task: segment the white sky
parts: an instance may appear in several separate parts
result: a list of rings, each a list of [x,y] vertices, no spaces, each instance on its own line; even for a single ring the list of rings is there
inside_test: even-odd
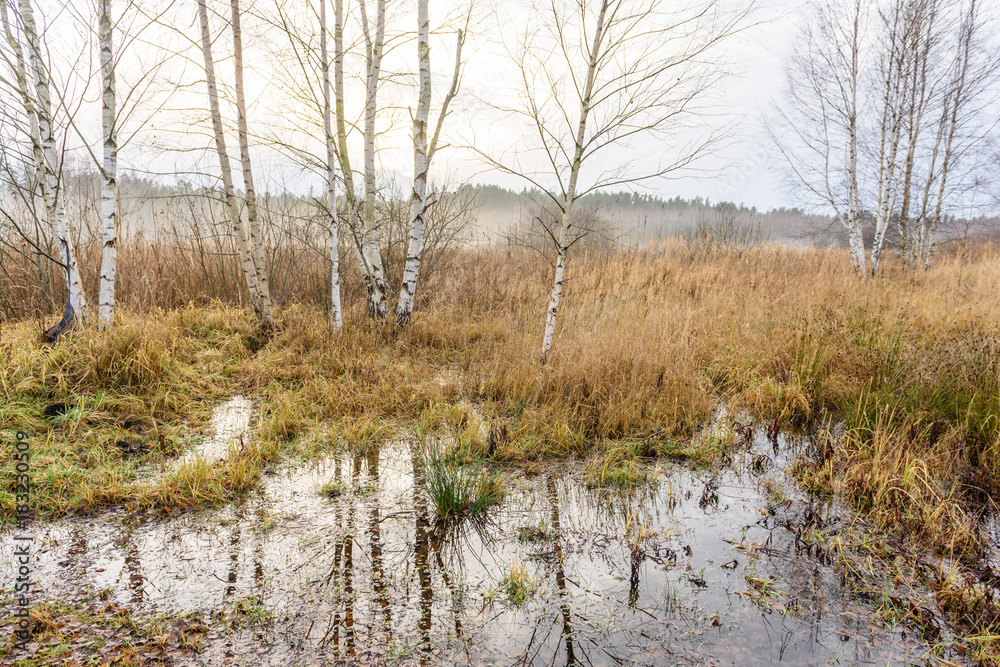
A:
[[[720,85],[721,110],[734,124],[727,145],[701,164],[707,171],[652,184],[647,190],[666,196],[700,197],[741,202],[763,209],[798,205],[783,187],[781,164],[775,161],[762,121],[783,84],[782,63],[794,41],[796,18],[805,4],[800,0],[763,0],[752,16],[753,26],[728,41],[725,54],[732,63],[732,75]],[[516,140],[517,128],[498,121],[475,100],[503,94],[497,90],[508,66],[490,39],[498,24],[490,9],[480,4],[481,21],[466,47],[468,59],[462,97],[454,103],[456,112],[446,128],[451,147],[441,150],[434,162],[432,180],[447,174],[454,180],[470,180],[520,189],[525,182],[489,170],[468,151],[453,146],[468,138],[472,126],[478,138],[487,132],[493,144]],[[138,166],[163,174],[190,169],[217,172],[216,156],[186,152],[162,155],[148,147],[168,135],[176,146],[189,149],[209,146],[208,123],[202,123],[200,131],[175,134],[163,131],[186,127],[190,120],[204,121],[206,103],[199,51],[188,51],[189,62],[173,62],[165,72],[187,84],[187,91],[174,95],[137,137],[120,152],[121,167]],[[61,0],[41,0],[40,7],[50,25],[47,34],[56,69],[69,68],[61,78],[78,76],[80,83],[89,80],[90,88],[77,115],[77,124],[90,139],[99,137],[100,110],[96,75],[88,73],[91,63],[78,55],[86,49],[78,28],[70,27],[67,11],[57,13]],[[284,125],[299,123],[284,111],[289,103],[276,104],[275,80],[280,80],[266,51],[270,47],[252,18],[244,19],[247,77],[251,131],[281,133]],[[414,105],[415,92],[411,86],[387,86],[382,100],[399,108],[379,118],[379,130],[393,129],[381,137],[379,159],[381,168],[407,179],[411,171],[410,122],[407,107]],[[305,193],[310,185],[321,188],[321,179],[302,175],[289,160],[261,148],[256,151],[258,190],[289,188]],[[437,36],[432,43],[435,102],[442,98],[452,68],[453,34]],[[147,64],[156,59],[155,49],[172,43],[174,48],[184,40],[157,35],[152,44],[133,44],[122,61],[119,77],[125,85],[134,76],[134,55],[141,55]],[[230,80],[229,34],[217,18],[216,68],[221,84]],[[177,0],[174,24],[190,37],[198,37],[194,0]],[[410,69],[416,47],[411,39],[387,56],[384,71]],[[431,27],[436,30],[454,1],[431,3]],[[411,30],[412,15],[400,13],[388,30]],[[243,0],[245,11],[264,10],[271,0]],[[643,146],[649,153],[668,152],[672,147],[651,142]],[[91,2],[74,2],[76,12],[92,16]],[[348,86],[348,101],[361,99],[358,82]],[[361,167],[360,142],[354,141],[354,169]],[[286,3],[292,12],[305,10],[305,0]],[[210,5],[225,14],[229,2],[210,0]],[[238,155],[234,132],[229,134],[230,154]],[[354,104],[347,113],[360,114],[360,104]],[[151,0],[142,4],[152,7],[167,0]],[[301,113],[308,112],[301,104],[294,107]],[[361,65],[356,58],[347,69]],[[410,8],[397,2],[401,12]]]
[[[776,160],[764,127],[764,118],[771,103],[777,96],[784,81],[783,59],[791,47],[796,30],[796,18],[805,0],[766,0],[758,4],[749,22],[751,26],[744,32],[735,36],[725,45],[725,57],[731,61],[731,76],[724,80],[717,92],[722,101],[719,122],[729,120],[734,123],[727,145],[720,147],[715,154],[699,162],[700,170],[650,184],[648,190],[665,196],[702,197],[716,202],[723,200],[742,202],[762,210],[796,204],[784,187],[781,166]],[[472,57],[468,78],[475,85],[475,66],[487,71],[504,66],[488,46],[483,48],[484,58]],[[460,153],[448,155],[446,170],[456,174],[483,170],[471,159]],[[515,177],[490,171],[477,174],[473,181],[496,183],[519,190],[525,182]],[[652,153],[669,151],[671,146],[652,143],[647,148]],[[497,76],[486,75],[487,81]]]

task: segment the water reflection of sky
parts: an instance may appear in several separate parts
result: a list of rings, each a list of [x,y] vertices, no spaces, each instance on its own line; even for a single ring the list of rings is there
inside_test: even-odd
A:
[[[844,596],[840,571],[796,550],[795,532],[760,510],[769,503],[753,472],[728,472],[716,477],[663,463],[658,484],[628,493],[592,490],[583,485],[580,466],[569,462],[543,466],[536,475],[511,474],[506,502],[484,526],[439,531],[428,518],[426,498],[412,482],[419,471],[405,443],[391,443],[362,456],[347,454],[307,466],[287,466],[265,474],[261,491],[239,505],[134,526],[119,512],[92,519],[70,519],[39,526],[36,573],[48,597],[64,600],[107,589],[112,600],[142,612],[177,613],[231,609],[235,602],[251,596],[273,612],[275,622],[263,630],[214,631],[201,658],[213,665],[228,653],[233,664],[294,663],[304,656],[345,656],[373,648],[380,654],[479,664],[658,664],[680,662],[723,664],[877,664],[921,656],[920,644],[904,645],[899,630],[884,632],[872,627],[872,609]],[[538,591],[522,609],[509,604],[496,585],[513,561],[522,562],[538,583]],[[763,438],[733,461],[739,471],[757,454],[783,462],[806,441],[782,438],[777,454]],[[762,600],[745,596],[753,576],[770,583],[774,595]],[[324,498],[317,490],[333,478],[349,491],[335,499]],[[755,559],[737,545],[744,540],[767,546]],[[522,526],[543,531],[543,539],[518,540]],[[806,503],[796,499],[781,510],[794,519]],[[830,520],[838,508],[816,507]],[[763,475],[784,476],[774,464]]]

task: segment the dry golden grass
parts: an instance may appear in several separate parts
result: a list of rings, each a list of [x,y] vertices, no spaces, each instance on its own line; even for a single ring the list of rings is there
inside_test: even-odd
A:
[[[739,250],[672,242],[634,251],[579,253],[572,258],[553,356],[545,367],[538,365],[541,329],[550,276],[536,255],[511,249],[483,248],[462,251],[422,289],[414,326],[402,332],[368,324],[357,284],[345,288],[347,327],[335,335],[325,322],[320,263],[299,268],[309,275],[280,313],[278,331],[265,346],[233,293],[228,304],[207,304],[201,288],[220,272],[238,270],[220,263],[203,276],[192,258],[158,248],[142,251],[143,276],[123,248],[122,312],[112,333],[84,330],[53,346],[41,345],[37,320],[4,326],[0,341],[0,386],[9,400],[0,411],[0,428],[27,427],[48,442],[37,460],[45,508],[56,512],[128,500],[184,505],[183,498],[217,501],[254,482],[253,470],[216,471],[214,484],[197,486],[179,477],[157,492],[132,490],[133,462],[114,459],[106,450],[125,414],[146,420],[140,437],[170,436],[169,448],[183,447],[185,418],[204,415],[212,403],[234,392],[254,394],[262,403],[261,443],[270,443],[251,468],[325,427],[330,446],[382,439],[395,427],[440,422],[466,433],[464,445],[487,447],[476,429],[444,413],[461,398],[476,406],[482,424],[506,426],[495,455],[506,460],[596,451],[625,442],[653,443],[657,451],[677,454],[720,400],[734,402],[767,418],[803,422],[826,413],[845,417],[848,429],[823,481],[887,526],[899,525],[943,551],[971,555],[978,541],[967,481],[974,478],[989,488],[1000,475],[1000,416],[997,363],[1000,341],[1000,259],[991,247],[979,249],[975,258],[942,258],[930,272],[905,272],[891,265],[875,279],[855,275],[844,251],[769,246]],[[76,420],[45,421],[40,411],[54,400],[81,405]],[[4,494],[0,501],[8,512],[13,499]],[[82,442],[88,456],[73,454]]]

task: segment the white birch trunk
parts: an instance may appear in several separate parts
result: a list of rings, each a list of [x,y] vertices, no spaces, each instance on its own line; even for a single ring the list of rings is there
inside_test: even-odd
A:
[[[372,319],[381,320],[386,319],[386,289],[384,268],[378,241],[375,211],[376,186],[375,179],[375,124],[377,109],[377,96],[384,45],[385,17],[385,0],[377,0],[375,36],[373,41],[370,35],[364,0],[359,3],[367,46],[366,101],[364,123],[364,177],[365,181],[364,224],[363,234],[365,261],[368,271],[365,279],[369,298],[369,315]]]
[[[861,223],[861,211],[858,182],[857,113],[857,79],[854,75],[851,82],[852,106],[852,116],[850,120],[849,134],[848,197],[848,221],[849,243],[856,271],[864,273],[866,266],[866,260]]]
[[[937,177],[938,161],[941,155],[946,123],[949,113],[949,99],[947,95],[942,103],[942,115],[937,124],[938,129],[936,134],[927,174],[923,184],[921,208],[918,218],[914,226],[911,255],[911,259],[914,266],[925,259],[928,219],[931,215],[929,210],[932,194]]]
[[[331,265],[331,319],[334,329],[338,331],[342,329],[342,313],[340,288],[339,245],[337,217],[336,171],[333,128],[331,115],[331,89],[327,43],[326,0],[320,0],[320,20],[321,26],[320,41],[324,104],[323,110],[327,166],[327,193],[329,246]]]
[[[850,249],[856,272],[865,273],[866,257],[861,226],[861,210],[858,169],[858,89],[860,74],[860,23],[862,8],[860,1],[854,5],[852,29],[850,37],[851,60],[848,75],[849,89],[846,112],[848,117],[848,207],[846,224]]]
[[[398,300],[395,322],[400,327],[407,325],[411,320],[414,300],[425,236],[425,214],[427,207],[427,183],[430,166],[450,103],[456,94],[460,83],[463,33],[459,31],[456,50],[455,66],[451,86],[443,102],[433,137],[428,147],[427,132],[431,98],[431,76],[429,52],[429,31],[428,0],[418,0],[418,56],[420,89],[417,108],[413,123],[414,159],[414,177],[411,204],[410,236],[403,277]]]
[[[929,270],[936,247],[937,230],[943,214],[943,202],[946,192],[946,186],[952,154],[953,144],[957,123],[957,115],[958,99],[953,104],[947,138],[945,146],[934,212],[925,236],[922,240],[922,250],[921,257],[924,269]]]
[[[899,140],[899,129],[898,125],[890,130],[888,141],[888,154],[880,159],[880,172],[878,194],[878,204],[876,212],[875,231],[871,255],[871,272],[874,276],[879,266],[886,233],[892,214],[897,193],[896,189],[897,155]]]
[[[351,235],[351,240],[357,255],[367,289],[371,270],[365,250],[364,222],[357,199],[347,142],[346,119],[345,113],[343,65],[344,55],[343,29],[344,23],[343,0],[334,0],[335,19],[334,28],[334,84],[335,116],[338,154],[345,185],[345,195],[348,205],[347,225]]]
[[[214,135],[230,222],[236,237],[240,259],[255,315],[260,319],[264,319],[253,256],[251,252],[233,186],[231,167],[225,140],[217,89],[212,54],[206,0],[198,0],[198,10],[201,29],[201,38],[210,108],[212,119]]]
[[[937,130],[926,178],[924,182],[922,196],[922,204],[918,222],[915,227],[912,255],[914,265],[926,262],[928,234],[928,223],[934,224],[931,219],[933,215],[931,209],[937,211],[937,206],[931,207],[933,188],[938,179],[938,162],[942,156],[943,150],[942,146],[946,141],[947,125],[950,114],[951,92],[947,91],[942,101],[942,114],[937,123]]]
[[[909,76],[906,109],[907,122],[906,151],[902,169],[902,198],[898,222],[900,253],[904,268],[910,268],[915,257],[917,233],[912,219],[914,176],[917,147],[920,141],[929,97],[933,97],[934,87],[933,82],[928,96],[928,69],[935,51],[934,24],[936,17],[936,5],[932,2],[919,5],[912,19],[915,29],[911,36],[912,44],[908,47],[914,55],[914,63]]]
[[[919,135],[920,116],[911,112],[909,137],[906,155],[903,168],[902,195],[902,200],[898,223],[900,238],[900,251],[904,268],[908,268],[910,264],[910,257],[913,242],[910,225],[910,213],[912,198],[913,173],[915,158],[915,150]]]
[[[904,114],[906,83],[908,79],[908,70],[913,54],[909,53],[908,31],[913,27],[907,24],[902,2],[898,2],[894,8],[892,29],[889,35],[889,54],[882,101],[882,115],[880,129],[879,162],[876,211],[875,216],[875,234],[872,245],[870,270],[873,275],[878,271],[886,233],[894,210],[899,187],[898,180],[898,151]]]
[[[269,326],[273,326],[273,313],[263,249],[263,239],[261,235],[248,141],[247,116],[244,89],[242,41],[239,0],[231,0],[231,6],[234,58],[234,82],[237,106],[237,123],[247,214],[247,225],[249,233],[249,242],[260,299],[262,320]]]
[[[429,51],[429,23],[428,0],[417,0],[417,50],[419,87],[418,100],[413,122],[414,172],[411,200],[411,216],[410,235],[403,277],[396,311],[395,322],[399,327],[408,324],[412,315],[413,299],[423,246],[425,225],[424,216],[427,200],[427,178],[429,165],[427,129],[431,98],[431,77]]]
[[[8,16],[6,3],[3,4],[3,11],[0,15],[6,40],[14,55],[14,71],[19,93],[29,125],[29,133],[32,149],[34,174],[33,172],[30,186],[33,196],[36,188],[41,189],[48,187],[44,176],[45,166],[41,143],[37,112],[30,90],[26,72],[27,68],[21,46],[11,30]],[[50,227],[51,233],[51,220],[47,218],[46,222]]]
[[[908,120],[906,154],[904,159],[902,175],[902,199],[898,222],[900,253],[904,268],[910,268],[914,257],[915,245],[915,233],[911,219],[913,200],[914,170],[916,161],[916,150],[920,139],[924,116],[927,106],[927,71],[932,50],[933,12],[927,17],[926,38],[924,36],[924,26],[920,24],[912,46],[918,60],[911,73],[912,77],[908,86],[907,116]],[[924,20],[921,12],[917,20]]]
[[[900,130],[899,121],[895,120],[890,130],[886,148],[888,154],[880,157],[880,170],[878,190],[878,203],[876,212],[875,229],[871,255],[871,272],[873,276],[878,270],[886,233],[894,208],[897,192],[897,158]]]
[[[598,15],[592,47],[589,57],[587,78],[582,92],[579,121],[569,179],[566,191],[557,250],[557,259],[553,284],[546,320],[542,349],[541,363],[545,365],[551,351],[555,328],[557,314],[561,299],[565,267],[569,244],[569,235],[572,219],[572,210],[575,198],[578,178],[582,163],[587,122],[590,111],[600,49],[604,33],[604,23],[609,0],[603,0]]]
[[[113,56],[113,24],[111,14],[111,0],[100,0],[99,35],[102,87],[102,121],[104,145],[101,202],[102,234],[103,242],[99,297],[99,326],[106,328],[113,326],[115,307],[117,216],[117,151],[115,75]]]
[[[940,223],[944,205],[945,188],[948,180],[948,171],[950,166],[952,146],[955,136],[955,111],[952,111],[952,123],[948,133],[948,138],[945,144],[944,155],[941,165],[941,177],[938,183],[937,199],[934,203],[934,213],[930,221],[930,225],[920,240],[920,255],[925,271],[931,268],[931,260],[934,256],[934,251],[937,246],[937,230]]]
[[[22,27],[28,44],[28,57],[37,99],[36,111],[38,122],[39,139],[43,162],[42,191],[51,230],[59,255],[60,261],[64,263],[66,273],[68,296],[62,322],[51,330],[57,336],[86,318],[88,314],[86,299],[79,273],[72,241],[68,232],[60,183],[60,167],[52,113],[51,92],[30,0],[17,0]]]

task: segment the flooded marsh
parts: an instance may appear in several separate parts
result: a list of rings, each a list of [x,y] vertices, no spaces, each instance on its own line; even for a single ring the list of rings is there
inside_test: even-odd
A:
[[[36,572],[39,599],[166,620],[159,648],[170,662],[207,665],[364,664],[600,665],[695,664],[881,665],[963,658],[947,648],[952,636],[933,595],[914,582],[872,580],[839,557],[842,532],[863,530],[863,521],[834,499],[807,497],[786,472],[798,458],[817,457],[818,433],[765,435],[765,428],[747,429],[723,410],[698,438],[731,438],[728,462],[713,468],[694,468],[663,458],[644,457],[631,464],[643,473],[624,484],[601,484],[587,461],[572,459],[511,466],[484,462],[463,469],[502,480],[503,492],[476,517],[444,516],[434,507],[428,486],[428,448],[414,439],[399,438],[355,451],[341,451],[308,461],[285,461],[266,468],[258,488],[242,500],[217,508],[154,519],[116,510],[90,517],[66,518],[36,525]],[[222,459],[252,433],[255,407],[239,396],[216,410],[215,435],[174,462],[177,467]],[[919,600],[928,617],[918,625],[897,609],[899,600]]]

